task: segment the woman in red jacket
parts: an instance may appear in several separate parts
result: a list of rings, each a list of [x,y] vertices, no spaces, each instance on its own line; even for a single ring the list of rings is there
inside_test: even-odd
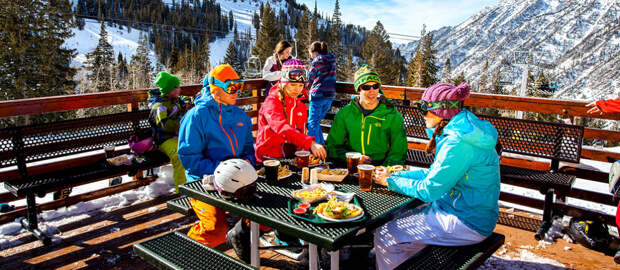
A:
[[[310,150],[314,156],[324,159],[327,155],[323,145],[316,143],[313,136],[307,136],[307,126],[308,112],[306,107],[301,100],[305,98],[300,96],[303,90],[304,83],[307,79],[307,74],[305,64],[301,61],[297,59],[290,59],[282,64],[282,70],[283,76],[276,85],[271,88],[259,112],[258,121],[258,131],[256,142],[255,150],[257,161],[261,161],[265,158],[280,158],[285,157],[285,151],[289,154],[295,149],[301,149]],[[292,148],[292,150],[285,150],[288,148]]]

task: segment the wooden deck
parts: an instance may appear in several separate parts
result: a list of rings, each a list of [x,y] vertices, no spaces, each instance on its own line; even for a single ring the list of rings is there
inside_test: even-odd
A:
[[[44,247],[29,234],[23,234],[12,237],[10,241],[18,241],[22,244],[0,252],[0,260],[1,268],[18,270],[31,269],[155,269],[133,254],[132,245],[145,239],[174,230],[186,230],[197,218],[193,216],[189,217],[167,210],[165,202],[172,197],[164,196],[107,212],[90,212],[90,217],[58,227],[59,231],[51,247]],[[496,232],[506,235],[506,244],[495,254],[501,257],[517,257],[526,250],[539,256],[557,261],[572,269],[619,269],[611,257],[585,248],[576,244],[570,244],[560,238],[557,243],[543,247],[534,238],[532,232],[504,225],[497,225]],[[272,251],[261,251],[261,269],[305,269],[306,267],[286,257]],[[503,211],[503,217],[528,226],[535,223],[539,217],[526,214]],[[537,263],[524,263],[525,269],[533,269],[541,265]],[[234,256],[234,252],[227,246],[218,247],[229,255]],[[358,266],[354,269],[367,269]]]

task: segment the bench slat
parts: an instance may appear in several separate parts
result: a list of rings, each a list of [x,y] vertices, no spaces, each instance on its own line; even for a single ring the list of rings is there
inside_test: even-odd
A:
[[[194,240],[179,232],[171,232],[166,234],[134,245],[133,248],[136,254],[146,261],[159,269],[202,269],[225,270],[233,270],[256,269],[252,267]]]
[[[168,201],[167,202],[167,208],[187,216],[188,215],[193,215],[194,213],[192,206],[190,204],[189,197],[183,195],[179,197]]]

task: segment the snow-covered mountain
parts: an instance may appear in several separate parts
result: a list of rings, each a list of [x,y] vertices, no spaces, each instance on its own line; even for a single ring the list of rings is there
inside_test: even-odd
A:
[[[446,59],[450,58],[454,74],[465,73],[467,79],[474,84],[478,83],[485,61],[489,60],[489,76],[501,68],[503,81],[512,81],[516,87],[519,83],[521,68],[511,64],[519,62],[516,58],[528,58],[528,51],[535,62],[543,64],[533,67],[534,71],[544,65],[546,74],[552,74],[553,79],[558,82],[558,91],[554,94],[556,98],[586,100],[606,98],[617,98],[620,91],[620,2],[615,0],[503,0],[496,5],[485,8],[462,23],[453,27],[446,27],[433,31],[439,64],[443,65]],[[402,53],[412,52],[415,48],[415,42],[400,46]]]

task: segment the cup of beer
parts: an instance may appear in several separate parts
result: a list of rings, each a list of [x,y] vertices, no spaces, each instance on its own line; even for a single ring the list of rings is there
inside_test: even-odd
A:
[[[278,177],[278,172],[280,164],[280,161],[276,160],[264,160],[263,163],[265,175],[265,179],[268,184],[273,184],[277,183]]]
[[[112,158],[115,156],[115,146],[110,144],[111,145],[105,145],[104,147],[105,159]]]
[[[359,182],[360,190],[365,191],[371,191],[372,189],[372,183],[374,171],[374,166],[372,165],[366,164],[362,164],[357,166],[357,168],[359,172]]]
[[[362,154],[358,152],[348,152],[344,155],[346,155],[347,162],[347,166],[349,173],[349,175],[352,175],[357,172],[357,167],[359,163],[360,157],[361,159]]]
[[[309,151],[301,150],[303,151],[299,151],[295,152],[297,166],[300,170],[301,169],[305,167],[308,167],[309,163],[310,156],[310,152]]]

